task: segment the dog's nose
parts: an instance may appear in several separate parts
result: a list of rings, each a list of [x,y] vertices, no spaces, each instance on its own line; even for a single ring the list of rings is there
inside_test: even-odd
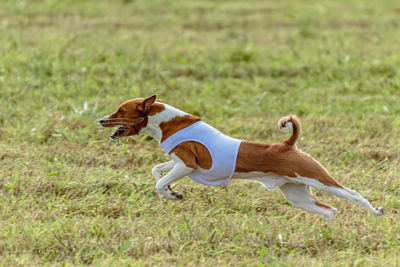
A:
[[[104,125],[102,124],[106,123],[104,122],[108,120],[110,116],[106,116],[102,118],[99,120],[99,122],[103,127]]]

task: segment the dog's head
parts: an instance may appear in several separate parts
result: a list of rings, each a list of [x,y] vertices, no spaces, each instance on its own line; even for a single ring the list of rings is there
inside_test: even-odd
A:
[[[110,127],[121,126],[109,137],[112,139],[134,135],[139,133],[147,124],[148,120],[148,116],[150,115],[152,107],[156,100],[156,95],[146,98],[138,98],[130,100],[120,105],[116,111],[109,115],[103,118],[99,121],[102,127]]]

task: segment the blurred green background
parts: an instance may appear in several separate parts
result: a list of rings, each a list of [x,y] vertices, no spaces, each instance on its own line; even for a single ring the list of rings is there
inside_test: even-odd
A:
[[[168,265],[333,266],[399,266],[400,227],[398,223],[399,202],[400,70],[400,3],[396,1],[286,1],[55,1],[22,1],[0,0],[0,261],[4,266],[47,265]],[[121,103],[132,98],[149,96],[155,93],[166,103],[198,116],[231,136],[259,142],[279,142],[288,137],[278,131],[276,125],[279,118],[291,113],[297,114],[304,126],[299,148],[317,158],[339,182],[358,191],[374,204],[388,208],[387,216],[375,218],[349,202],[320,192],[313,192],[319,198],[339,209],[335,224],[325,227],[318,216],[308,214],[291,206],[279,192],[269,192],[255,184],[235,180],[230,187],[206,187],[184,178],[175,187],[184,194],[184,201],[167,201],[157,195],[151,172],[152,166],[168,159],[155,141],[145,137],[126,139],[122,144],[108,143],[106,134],[98,131],[97,119],[113,111]]]

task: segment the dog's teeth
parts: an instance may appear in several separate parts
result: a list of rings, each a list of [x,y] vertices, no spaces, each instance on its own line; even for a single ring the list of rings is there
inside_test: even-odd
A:
[[[110,138],[113,140],[116,139],[122,135],[127,129],[128,128],[124,125],[122,126],[120,126],[111,136],[110,134]]]

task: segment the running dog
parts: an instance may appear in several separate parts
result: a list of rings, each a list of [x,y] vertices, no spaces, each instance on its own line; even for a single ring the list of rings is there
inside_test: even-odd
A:
[[[261,183],[266,189],[273,189],[279,187],[287,199],[292,205],[312,213],[319,214],[327,221],[335,218],[338,209],[319,202],[311,193],[310,186],[351,201],[369,211],[375,216],[384,215],[385,209],[381,207],[375,208],[368,201],[355,191],[345,187],[336,182],[322,165],[308,154],[298,150],[295,144],[301,132],[301,126],[297,117],[293,115],[281,118],[278,123],[279,129],[284,132],[292,131],[291,137],[282,143],[274,144],[250,142],[229,137],[204,122],[198,117],[191,115],[169,105],[162,103],[153,96],[146,98],[138,98],[130,100],[120,105],[116,111],[100,120],[100,124],[104,127],[120,126],[109,138],[114,139],[134,135],[145,134],[157,139],[162,147],[172,160],[153,167],[152,173],[156,181],[156,190],[169,199],[182,199],[182,194],[172,191],[170,184],[185,176],[189,176],[195,181],[208,185],[229,185],[232,179],[244,179]],[[169,173],[163,176],[164,171]]]

